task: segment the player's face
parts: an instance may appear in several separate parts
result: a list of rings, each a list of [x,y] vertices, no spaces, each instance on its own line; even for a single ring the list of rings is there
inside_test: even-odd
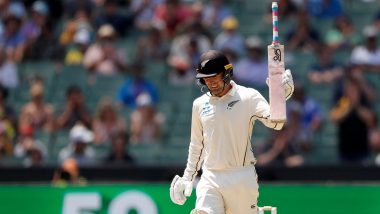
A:
[[[223,96],[224,88],[223,73],[220,73],[216,75],[216,76],[204,78],[204,80],[206,84],[212,95],[217,96]]]

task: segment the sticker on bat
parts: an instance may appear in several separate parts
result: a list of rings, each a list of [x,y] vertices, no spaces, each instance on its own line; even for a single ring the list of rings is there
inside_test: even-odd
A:
[[[282,58],[281,57],[281,50],[279,49],[274,48],[273,50],[274,50],[275,57],[274,55],[273,60],[276,61],[281,62]]]

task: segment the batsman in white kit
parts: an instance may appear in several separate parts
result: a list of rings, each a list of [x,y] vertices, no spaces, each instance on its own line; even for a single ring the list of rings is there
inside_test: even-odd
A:
[[[251,136],[254,124],[258,120],[271,129],[279,130],[284,126],[285,120],[272,120],[270,116],[270,106],[266,100],[257,90],[239,85],[232,80],[233,72],[233,66],[220,51],[211,50],[202,54],[198,68],[196,77],[203,86],[208,88],[209,92],[204,94],[193,102],[192,113],[191,138],[186,168],[182,177],[176,175],[171,183],[170,192],[171,201],[179,205],[183,205],[193,189],[193,183],[198,171],[202,168],[202,174],[196,189],[196,205],[191,214],[257,214],[258,185],[255,165],[256,161],[251,145]],[[281,89],[287,100],[292,94],[294,89],[291,71],[287,70],[282,73]]]

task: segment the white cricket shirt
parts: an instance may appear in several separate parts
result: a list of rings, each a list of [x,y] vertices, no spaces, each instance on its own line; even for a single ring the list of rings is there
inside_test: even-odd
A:
[[[216,97],[205,94],[194,101],[192,111],[191,140],[189,148],[189,154],[184,176],[185,180],[193,180],[201,167],[207,170],[225,170],[237,168],[256,162],[251,146],[251,136],[254,123],[258,119],[266,126],[277,130],[282,128],[283,123],[272,123],[269,119],[269,104],[265,99],[257,90],[240,86],[231,80],[232,87],[230,91],[225,95],[221,97]]]

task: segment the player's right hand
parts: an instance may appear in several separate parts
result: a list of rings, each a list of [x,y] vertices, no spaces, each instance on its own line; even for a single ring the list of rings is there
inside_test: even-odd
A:
[[[176,175],[173,180],[170,187],[170,197],[173,203],[180,205],[183,205],[186,201],[188,196],[189,197],[190,196],[192,192],[193,186],[192,182],[184,179],[181,177],[177,175]]]

